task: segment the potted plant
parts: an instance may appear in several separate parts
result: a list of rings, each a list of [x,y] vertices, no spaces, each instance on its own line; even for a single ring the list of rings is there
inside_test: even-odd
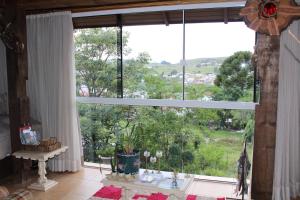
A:
[[[121,149],[118,150],[116,154],[117,171],[118,173],[133,174],[137,174],[139,170],[140,164],[140,154],[138,150],[134,149],[135,148],[136,138],[137,140],[135,133],[135,125],[131,128],[126,128],[123,132],[120,137],[120,143]]]

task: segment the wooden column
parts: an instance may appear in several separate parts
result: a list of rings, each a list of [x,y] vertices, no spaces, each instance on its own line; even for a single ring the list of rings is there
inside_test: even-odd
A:
[[[26,19],[24,10],[17,6],[16,0],[5,0],[5,19],[6,23],[12,23],[12,28],[13,32],[25,46],[23,51],[18,53],[14,50],[7,48],[6,47],[7,66],[8,88],[9,113],[11,140],[12,152],[20,150],[21,146],[19,134],[19,127],[24,123],[29,121],[29,100],[26,94],[26,81],[28,76],[27,73],[27,63],[26,30]],[[22,161],[14,159],[12,166],[14,173],[21,175],[22,183],[26,178],[23,172],[24,166]],[[26,166],[30,165],[28,162]]]
[[[24,11],[18,7],[15,0],[6,0],[5,21],[13,24],[13,30],[16,35],[25,46],[24,51],[18,53],[14,50],[6,48],[7,62],[8,88],[9,112],[10,126],[11,132],[12,152],[20,150],[20,139],[18,130],[21,125],[29,121],[29,102],[28,98],[26,94],[26,81],[28,76],[27,73],[27,67],[26,26],[26,20]]]
[[[253,60],[258,70],[258,74],[261,85],[260,101],[256,108],[255,122],[254,146],[252,175],[251,198],[257,200],[271,200],[272,198],[274,163],[275,154],[276,134],[277,109],[278,93],[278,82],[279,62],[280,36],[270,36],[258,33],[257,43]]]

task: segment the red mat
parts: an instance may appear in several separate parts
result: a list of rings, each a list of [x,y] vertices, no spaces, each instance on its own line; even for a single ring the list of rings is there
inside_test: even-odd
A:
[[[117,200],[121,199],[121,196],[122,190],[123,189],[112,186],[105,186],[103,187],[93,195],[94,197],[105,198],[110,199]]]
[[[103,187],[92,196],[94,197],[105,198],[115,200],[120,200],[122,195],[122,189],[111,185],[112,186],[105,186]],[[131,199],[136,200],[137,200],[141,198],[147,198],[147,200],[166,200],[168,199],[168,195],[165,195],[161,193],[153,193],[150,195],[137,194]],[[186,199],[187,200],[196,200],[198,196],[194,195],[188,195]],[[217,198],[217,200],[225,200],[227,199],[223,197],[221,198]]]

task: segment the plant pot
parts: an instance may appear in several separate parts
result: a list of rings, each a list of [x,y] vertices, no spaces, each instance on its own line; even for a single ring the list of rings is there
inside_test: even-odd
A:
[[[117,164],[118,162],[117,170],[119,173],[132,174],[136,174],[139,172],[140,164],[140,155],[139,151],[135,151],[131,154],[127,154],[123,152],[117,154]]]
[[[109,157],[99,156],[100,164],[105,164],[110,165],[111,163],[111,159],[112,161],[113,157]]]

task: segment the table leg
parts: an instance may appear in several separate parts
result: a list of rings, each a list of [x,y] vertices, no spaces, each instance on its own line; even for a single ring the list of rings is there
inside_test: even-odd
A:
[[[39,161],[38,164],[38,168],[39,168],[38,172],[39,176],[38,182],[41,184],[43,184],[47,182],[46,173],[47,175],[46,168],[46,162],[44,161]]]
[[[129,196],[128,192],[129,194],[129,188],[128,190],[125,186],[124,189],[124,194],[125,200],[129,199],[128,194]]]
[[[38,165],[39,169],[38,171],[39,177],[38,182],[32,184],[27,188],[32,189],[46,191],[49,189],[53,187],[57,184],[57,182],[52,180],[48,180],[46,176],[46,161],[44,160],[39,160]]]

